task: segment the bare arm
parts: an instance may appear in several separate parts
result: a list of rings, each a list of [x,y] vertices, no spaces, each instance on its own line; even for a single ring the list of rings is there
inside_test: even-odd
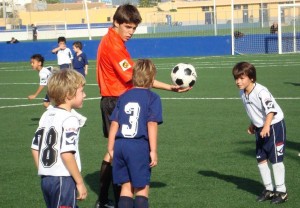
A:
[[[87,196],[87,190],[84,183],[83,179],[79,170],[73,153],[71,152],[61,153],[61,157],[66,167],[75,181],[78,192],[77,200],[82,200],[86,198]]]
[[[28,96],[28,100],[29,98],[30,100],[36,98],[43,89],[45,86],[41,85],[40,84],[37,90],[34,94]]]
[[[271,113],[269,113],[266,117],[266,119],[263,127],[261,131],[260,135],[262,138],[270,136],[270,128],[272,120],[273,120],[274,114],[272,111]]]
[[[157,138],[158,126],[157,122],[148,122],[148,133],[149,137],[150,153],[151,162],[150,163],[150,167],[152,167],[156,166],[158,162],[157,149]]]
[[[113,156],[114,149],[115,137],[119,127],[119,125],[116,121],[112,121],[110,128],[108,142],[108,152],[112,160]]]
[[[185,92],[191,89],[190,87],[186,88],[181,88],[178,86],[168,84],[155,80],[154,79],[153,87],[159,89],[167,90],[170,91],[181,92]]]
[[[38,159],[39,151],[32,149],[32,154],[34,161],[35,165],[37,168],[38,170]]]
[[[85,75],[89,74],[88,73],[88,65],[85,65]]]

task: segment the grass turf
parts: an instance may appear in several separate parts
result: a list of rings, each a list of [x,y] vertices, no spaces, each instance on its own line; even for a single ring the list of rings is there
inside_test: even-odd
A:
[[[150,194],[150,206],[155,208],[182,207],[231,207],[270,207],[269,202],[259,203],[255,201],[256,197],[263,189],[255,158],[255,137],[246,133],[249,122],[241,101],[238,97],[238,92],[231,74],[231,70],[234,64],[240,61],[249,61],[257,67],[257,82],[267,86],[285,113],[288,137],[285,161],[286,171],[286,183],[289,195],[289,201],[279,207],[297,207],[300,203],[299,197],[300,193],[299,160],[300,145],[298,132],[300,109],[300,62],[298,54],[281,55],[228,56],[216,57],[197,57],[153,59],[158,69],[157,80],[170,83],[170,69],[180,62],[187,62],[192,64],[197,68],[198,79],[194,89],[188,92],[179,94],[171,92],[156,90],[162,98],[164,122],[159,128],[159,140],[158,144],[159,158],[159,164],[153,170]],[[2,63],[0,69],[0,105],[1,123],[0,144],[1,172],[0,207],[45,207],[40,187],[40,181],[31,156],[30,147],[31,141],[38,124],[39,118],[44,111],[42,101],[46,91],[41,93],[38,99],[32,101],[26,100],[27,96],[35,91],[38,85],[38,73],[32,70],[29,63]],[[99,105],[99,92],[95,77],[95,62],[91,60],[85,90],[88,95],[83,108],[78,111],[88,117],[88,121],[81,131],[80,148],[82,164],[82,171],[89,193],[87,200],[79,202],[79,206],[85,208],[92,207],[97,198],[99,167],[106,149],[106,141],[102,135]],[[54,65],[54,62],[48,62],[44,65]]]

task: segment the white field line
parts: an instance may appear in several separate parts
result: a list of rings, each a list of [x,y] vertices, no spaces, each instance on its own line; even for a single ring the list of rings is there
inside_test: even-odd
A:
[[[237,97],[227,98],[221,98],[223,97],[215,98],[185,98],[165,97],[160,98],[163,100],[239,100],[241,99]],[[34,104],[25,104],[6,106],[0,106],[0,109],[13,108],[25,107],[29,107],[33,106],[42,105],[42,103],[36,103]],[[300,97],[283,97],[281,98],[274,98],[277,100],[300,100]],[[27,100],[27,98],[0,98],[0,100]],[[98,100],[101,98],[99,97],[96,97],[92,98],[87,98],[84,100]],[[34,100],[41,100],[41,98],[37,98]]]

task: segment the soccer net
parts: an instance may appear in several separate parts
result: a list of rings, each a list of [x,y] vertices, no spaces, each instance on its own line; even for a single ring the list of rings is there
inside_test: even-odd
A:
[[[61,36],[66,36],[67,32],[67,23],[64,21],[49,21],[45,22],[36,22],[35,25],[37,27],[38,33],[38,39],[55,39]],[[32,29],[29,25],[28,32],[28,39],[31,39],[32,37]]]
[[[278,8],[278,52],[279,54],[288,53],[295,53],[300,51],[300,4],[285,4],[283,5],[279,5]]]
[[[255,6],[235,5],[232,11],[233,12],[231,20],[233,22],[232,27],[232,50],[233,48],[232,54],[259,54],[274,53],[278,53],[277,45],[277,34],[272,33],[270,29],[273,23],[277,22],[277,7],[272,7],[266,4],[260,4]]]

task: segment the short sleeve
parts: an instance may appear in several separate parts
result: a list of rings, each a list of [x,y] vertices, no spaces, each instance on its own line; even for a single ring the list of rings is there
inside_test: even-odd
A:
[[[151,96],[149,108],[148,121],[149,122],[158,122],[156,123],[161,124],[163,123],[162,112],[162,105],[161,100],[159,96],[155,94],[152,95],[154,96]]]
[[[61,141],[61,153],[66,152],[76,152],[77,148],[78,141],[79,137],[79,123],[78,119],[74,116],[72,116],[68,118],[63,122],[62,143]]]
[[[277,113],[277,111],[275,107],[275,104],[274,104],[272,95],[270,94],[271,93],[265,90],[262,90],[259,94],[259,96],[260,98],[265,111],[266,115],[270,113],[270,112]]]

